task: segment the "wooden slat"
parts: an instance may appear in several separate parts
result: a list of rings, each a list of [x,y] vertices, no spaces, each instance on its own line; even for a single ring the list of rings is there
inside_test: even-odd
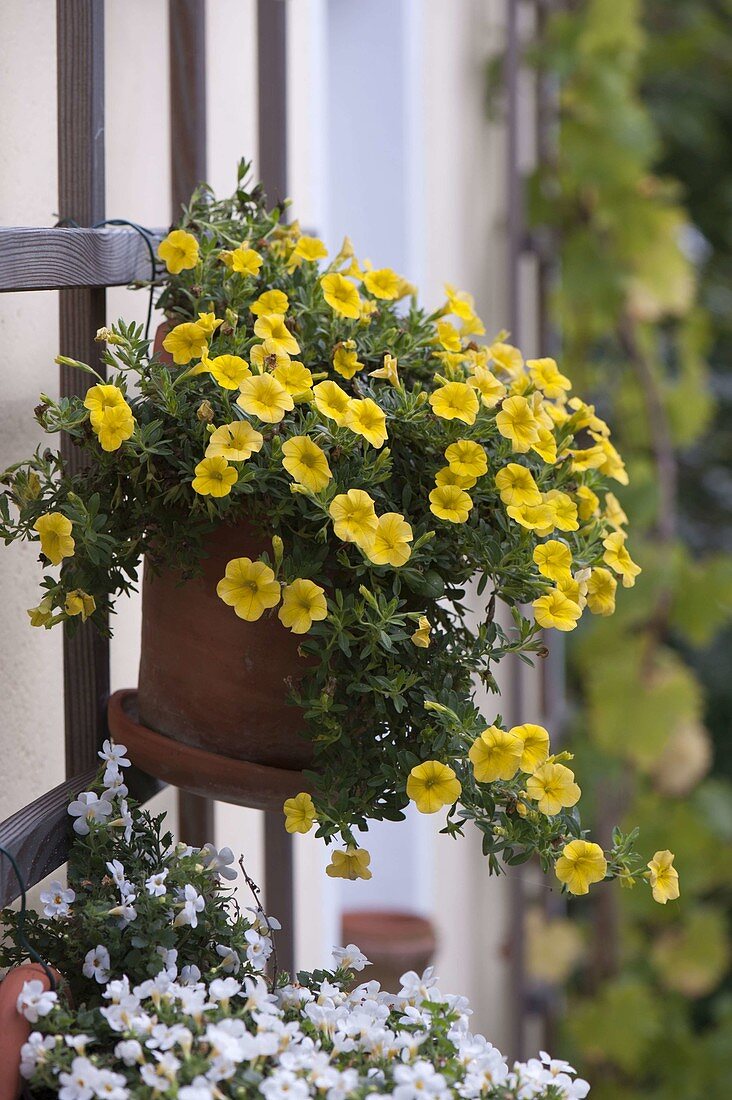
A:
[[[57,0],[58,169],[59,173],[59,216],[88,227],[104,219],[105,186],[104,167],[104,0]],[[109,645],[91,623],[84,623],[73,636],[66,630],[64,637],[64,671],[67,775],[73,776],[91,765],[105,729],[105,708],[109,690]],[[101,287],[60,291],[60,353],[93,365],[104,375],[99,346],[93,338],[105,321],[105,290]],[[65,397],[86,391],[89,379],[79,371],[61,366],[61,394]],[[64,437],[61,450],[68,470],[73,473],[85,465],[84,452]]]
[[[287,198],[287,112],[286,3],[282,0],[258,0],[257,18],[258,74],[258,153],[259,177],[264,184],[271,203],[279,202]]]
[[[149,249],[141,235],[131,228],[38,228],[32,227],[0,228],[0,292],[126,285],[137,280],[150,278],[152,273]],[[164,229],[156,229],[152,238],[154,249],[165,233]]]
[[[73,835],[67,810],[68,803],[73,796],[87,789],[97,774],[97,767],[92,767],[59,785],[13,815],[0,824],[0,844],[11,852],[18,863],[26,888],[31,887],[62,865],[66,860]],[[131,766],[126,772],[125,779],[131,796],[141,803],[146,801],[163,785]],[[20,895],[16,877],[9,861],[0,855],[0,906],[8,904]]]

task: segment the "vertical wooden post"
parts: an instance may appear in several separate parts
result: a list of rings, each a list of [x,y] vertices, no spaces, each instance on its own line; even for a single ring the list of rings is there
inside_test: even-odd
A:
[[[205,0],[169,0],[169,49],[171,114],[170,124],[172,219],[177,220],[182,205],[187,204],[195,187],[206,179],[206,136]],[[202,797],[181,791],[178,796],[179,830],[181,838],[192,845],[199,846],[214,840],[214,802]]]
[[[60,217],[88,227],[104,217],[105,195],[104,148],[104,0],[57,0],[58,169]],[[64,634],[64,667],[66,770],[69,777],[88,768],[96,759],[96,751],[106,729],[105,710],[109,689],[109,644],[90,623],[80,625],[74,635]],[[105,323],[105,292],[102,287],[60,290],[60,353],[92,364],[103,373],[94,333]],[[85,392],[90,381],[85,374],[62,365],[60,379],[62,397]],[[67,469],[73,473],[84,465],[83,453],[62,436],[61,449]]]
[[[258,93],[258,153],[259,175],[271,203],[283,200],[287,192],[287,115],[286,4],[281,0],[258,0],[257,17]],[[265,850],[265,892],[267,911],[282,923],[283,930],[278,937],[278,963],[283,970],[294,972],[294,866],[292,838],[284,830],[282,813],[266,811],[264,826]]]

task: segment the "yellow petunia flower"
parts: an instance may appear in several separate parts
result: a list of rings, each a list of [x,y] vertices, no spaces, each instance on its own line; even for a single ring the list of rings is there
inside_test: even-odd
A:
[[[40,535],[41,551],[53,565],[59,565],[63,559],[74,555],[75,541],[71,534],[72,528],[72,522],[60,512],[52,512],[39,517],[34,524],[34,530]]]
[[[271,568],[261,561],[253,561],[247,557],[231,559],[227,564],[224,577],[218,582],[216,592],[224,603],[233,608],[237,616],[247,621],[256,621],[261,617],[264,611],[277,605],[280,599],[280,587]]]
[[[220,498],[229,495],[232,487],[236,482],[238,477],[237,470],[228,464],[226,459],[222,456],[204,458],[195,468],[195,476],[192,483],[193,490],[200,495],[209,495],[216,498]]]
[[[308,436],[293,436],[283,444],[283,466],[296,482],[304,486],[312,492],[318,492],[324,488],[331,479],[332,475],[325,452]]]
[[[469,425],[474,424],[479,408],[479,403],[474,391],[467,383],[453,381],[443,385],[429,395],[429,402],[437,416],[447,420],[458,419]]]
[[[540,537],[544,537],[554,531],[554,513],[551,507],[542,501],[539,505],[509,505],[506,510],[510,518],[528,530],[535,531]]]
[[[251,347],[249,353],[251,366],[261,373],[267,370],[275,370],[281,366],[287,366],[291,361],[290,355],[282,351],[278,351],[267,350],[265,343],[261,344],[256,344]]]
[[[429,494],[430,504],[430,511],[438,518],[455,523],[463,523],[467,521],[473,502],[471,498],[465,491],[454,485],[436,486]]]
[[[534,615],[537,623],[545,629],[553,628],[566,632],[575,629],[582,612],[578,604],[571,600],[558,589],[554,589],[533,602]]]
[[[394,271],[388,268],[366,271],[363,277],[363,283],[368,291],[376,298],[384,300],[395,300],[400,296],[401,288],[401,279]]]
[[[398,359],[387,352],[384,356],[382,367],[378,368],[373,371],[369,372],[369,377],[383,379],[389,382],[392,386],[397,387],[400,385],[398,374]]]
[[[599,508],[599,499],[595,493],[587,486],[579,486],[575,492],[578,513],[580,520],[585,522],[592,518],[597,512]]]
[[[632,587],[635,583],[635,578],[641,573],[641,568],[631,558],[625,545],[626,535],[621,531],[615,531],[603,540],[603,546],[605,550],[603,557],[604,562],[620,576],[624,587]]]
[[[205,458],[214,458],[221,457],[230,462],[244,461],[251,457],[252,453],[259,452],[263,445],[264,440],[262,435],[251,426],[247,421],[242,420],[222,425],[211,434],[205,454]]]
[[[388,565],[397,568],[405,564],[411,556],[411,549],[410,544],[413,539],[413,533],[410,524],[406,522],[403,515],[393,512],[389,512],[379,516],[377,527],[372,540],[365,548],[366,554],[370,561],[377,565]]]
[[[371,543],[378,527],[378,523],[373,500],[366,491],[358,489],[351,489],[347,493],[337,495],[330,504],[329,513],[334,523],[334,534],[344,542],[353,542],[360,546],[366,547]]]
[[[293,798],[289,798],[284,802],[283,809],[285,817],[285,828],[288,833],[308,833],[317,819],[315,807],[311,795],[306,792],[301,792]]]
[[[277,314],[285,316],[289,307],[289,300],[287,294],[280,290],[275,289],[263,292],[249,307],[250,311],[256,316]]]
[[[426,616],[420,616],[418,622],[418,626],[411,636],[411,640],[416,647],[421,648],[428,648],[431,643],[430,635],[431,633],[431,626],[429,620]]]
[[[186,365],[194,359],[201,358],[207,348],[207,335],[203,328],[196,322],[185,322],[174,327],[165,337],[163,341],[163,348],[172,355],[175,365]]]
[[[117,386],[110,384],[99,384],[89,388],[85,394],[84,405],[90,412],[90,422],[95,429],[102,420],[105,413],[109,410],[115,408],[124,408],[131,416],[131,411],[122,391]]]
[[[47,596],[42,599],[36,607],[28,609],[26,613],[29,617],[30,625],[37,628],[43,627],[48,628],[53,624],[53,610],[51,597]]]
[[[202,365],[222,388],[232,390],[238,389],[243,381],[252,374],[250,368],[244,359],[236,355],[224,354],[211,359],[206,356],[202,361]]]
[[[608,492],[605,497],[605,502],[604,517],[612,527],[618,530],[628,523],[628,518],[616,497],[613,493]]]
[[[608,616],[615,612],[615,599],[617,584],[615,577],[606,569],[600,567],[592,569],[587,585],[587,604],[592,614]]]
[[[330,381],[324,381],[315,386],[313,392],[316,407],[321,414],[335,421],[337,425],[341,426],[345,424],[349,409],[351,399],[345,391],[340,388],[337,383]]]
[[[294,407],[293,397],[287,391],[283,385],[274,376],[266,374],[249,377],[242,383],[240,395],[237,399],[237,405],[247,413],[266,423],[279,423],[287,411],[291,411]]]
[[[675,900],[680,896],[679,879],[678,873],[673,866],[674,855],[668,850],[657,851],[647,865],[649,869],[649,877],[653,899],[660,904],[665,904],[670,900]]]
[[[290,256],[288,263],[288,270],[294,270],[302,261],[311,262],[315,262],[319,259],[327,257],[328,251],[323,242],[319,239],[311,236],[304,235],[299,237],[298,241]]]
[[[436,327],[437,339],[442,348],[449,352],[456,353],[461,353],[463,349],[460,334],[455,326],[448,321],[438,321]]]
[[[533,773],[539,766],[545,762],[549,754],[549,734],[543,726],[531,723],[525,723],[514,727],[509,731],[522,739],[523,747],[519,767],[522,772]]]
[[[313,380],[311,371],[298,361],[290,360],[275,367],[273,375],[293,397],[309,394]]]
[[[499,401],[503,399],[507,391],[505,385],[497,379],[491,371],[482,367],[477,367],[466,381],[480,392],[483,405],[489,408],[495,407]]]
[[[264,348],[266,353],[285,353],[289,355],[296,355],[300,352],[299,344],[287,327],[283,316],[279,314],[263,314],[257,318],[254,327],[254,333],[264,341]]]
[[[564,392],[571,389],[571,380],[559,372],[556,361],[552,358],[542,358],[525,361],[532,383],[549,398],[561,398]]]
[[[386,420],[385,413],[370,397],[362,400],[351,399],[344,420],[344,425],[356,434],[360,435],[376,448],[380,448],[387,440]]]
[[[330,864],[326,868],[326,874],[333,878],[342,878],[350,880],[362,879],[367,880],[371,879],[372,873],[369,867],[371,855],[366,849],[349,846],[343,851],[337,850],[332,853]]]
[[[496,425],[500,434],[511,441],[514,451],[521,453],[527,452],[531,446],[539,440],[539,427],[531,405],[526,398],[516,395],[503,401],[500,412],[496,415]]]
[[[476,479],[486,474],[488,467],[487,456],[482,446],[477,442],[461,439],[449,445],[444,453],[451,469],[461,475],[472,477]]]
[[[282,605],[278,612],[278,616],[283,625],[288,628],[295,634],[306,634],[314,621],[324,620],[327,616],[327,606],[324,589],[309,579],[297,579],[284,588]]]
[[[199,247],[197,239],[185,230],[177,229],[170,232],[158,246],[157,255],[164,262],[169,273],[176,275],[182,271],[192,268],[197,264],[199,257]]]
[[[537,803],[538,810],[548,816],[554,816],[560,812],[562,808],[568,808],[575,805],[580,799],[581,791],[570,768],[558,763],[544,763],[527,779],[526,788],[528,797]]]
[[[552,509],[554,526],[563,531],[575,531],[579,528],[577,508],[576,504],[568,494],[558,490],[551,490],[543,495],[543,501]]]
[[[364,365],[358,358],[355,341],[351,340],[346,340],[336,345],[333,356],[333,366],[336,372],[347,380],[353,377],[359,370],[363,369]]]
[[[567,886],[569,892],[575,895],[584,895],[588,893],[590,885],[603,880],[607,872],[607,862],[602,849],[598,844],[579,839],[575,839],[566,845],[555,866],[555,872],[559,881]]]
[[[474,315],[474,297],[467,292],[459,290],[452,284],[447,283],[444,287],[447,297],[447,302],[445,311],[458,317],[462,320],[470,320]]]
[[[223,324],[222,319],[217,319],[214,312],[199,312],[196,323],[201,329],[209,340],[214,334],[217,328]]]
[[[552,432],[547,428],[540,426],[538,441],[532,444],[530,449],[539,454],[546,464],[553,465],[557,460],[557,442]]]
[[[540,505],[542,501],[541,494],[530,470],[516,463],[510,463],[496,474],[495,483],[500,493],[502,502],[508,506],[521,507],[525,505],[531,507]]]
[[[82,621],[86,621],[96,610],[96,604],[93,596],[79,589],[75,589],[67,594],[64,607],[66,614],[72,617],[81,616]]]
[[[602,437],[595,433],[591,432],[603,454],[603,462],[599,467],[600,473],[607,477],[611,477],[623,485],[628,485],[629,481],[624,462],[618,452],[609,439]]]
[[[245,245],[241,245],[235,250],[222,252],[220,257],[230,271],[246,277],[256,277],[263,263],[263,257],[256,251]]]
[[[473,766],[475,778],[478,782],[493,782],[497,780],[511,780],[519,769],[524,746],[523,739],[513,730],[505,731],[491,725],[475,740],[469,751],[468,755]]]
[[[542,575],[553,581],[558,582],[566,578],[571,574],[572,560],[571,552],[566,544],[555,540],[550,540],[545,543],[536,545],[533,552],[533,559]]]
[[[448,465],[437,472],[435,476],[435,482],[437,486],[455,486],[466,490],[471,488],[475,485],[477,480],[474,476],[458,473],[453,467]]]
[[[419,812],[429,814],[437,812],[444,806],[454,804],[460,796],[462,788],[453,768],[436,760],[428,760],[412,768],[406,786],[406,793],[415,804]]]
[[[516,377],[520,372],[524,364],[523,356],[517,347],[501,341],[497,341],[490,346],[489,351],[490,357],[498,368],[511,377]]]
[[[117,406],[106,410],[96,422],[92,424],[103,450],[110,452],[118,450],[122,443],[132,436],[135,426],[135,422],[130,409],[125,402],[124,406]]]
[[[353,283],[339,273],[330,273],[319,279],[326,303],[337,313],[348,318],[357,319],[360,315],[360,298],[357,290]]]

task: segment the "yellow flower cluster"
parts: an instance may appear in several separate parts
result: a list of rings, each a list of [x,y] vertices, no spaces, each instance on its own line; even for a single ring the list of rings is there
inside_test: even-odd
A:
[[[131,409],[120,389],[116,385],[99,384],[92,387],[87,391],[84,403],[90,414],[90,423],[104,451],[111,452],[118,450],[124,441],[132,436],[135,424]]]
[[[327,604],[324,589],[309,579],[299,578],[282,587],[271,568],[264,562],[242,557],[228,561],[224,576],[217,585],[217,594],[227,605],[232,607],[237,616],[249,622],[259,620],[266,610],[276,607],[281,601],[278,616],[283,625],[296,634],[306,633],[315,621],[323,621],[327,616]]]

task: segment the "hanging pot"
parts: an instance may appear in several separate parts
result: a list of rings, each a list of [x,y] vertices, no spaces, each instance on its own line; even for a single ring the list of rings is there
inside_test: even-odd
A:
[[[22,1083],[20,1072],[21,1048],[28,1039],[32,1026],[17,1009],[17,1000],[25,982],[33,980],[40,980],[47,991],[51,987],[47,972],[38,964],[30,963],[11,968],[0,984],[0,1100],[17,1100],[21,1093]]]

